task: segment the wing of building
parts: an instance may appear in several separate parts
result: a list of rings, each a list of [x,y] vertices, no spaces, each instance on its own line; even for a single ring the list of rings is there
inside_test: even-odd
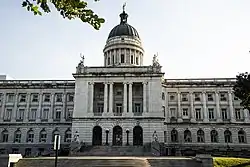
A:
[[[141,147],[145,150],[155,149],[159,153],[166,155],[205,153],[220,154],[229,153],[238,155],[246,153],[249,149],[250,136],[249,119],[249,111],[242,108],[239,101],[232,92],[232,88],[235,83],[235,78],[191,79],[165,79],[159,63],[155,56],[152,65],[148,66],[143,65],[144,51],[139,34],[135,28],[127,23],[128,15],[124,10],[120,15],[121,20],[119,24],[113,28],[109,34],[103,51],[104,55],[104,66],[90,67],[84,65],[84,59],[79,63],[73,76],[75,80],[0,80],[0,153],[21,153],[25,156],[46,155],[53,153],[54,134],[61,134],[61,155],[67,155],[70,149],[79,151],[96,146],[114,147],[126,150],[126,148]]]

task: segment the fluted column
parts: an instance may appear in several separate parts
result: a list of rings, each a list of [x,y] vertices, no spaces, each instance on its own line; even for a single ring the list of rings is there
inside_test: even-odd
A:
[[[27,97],[26,108],[24,115],[24,122],[28,122],[28,120],[30,109],[29,110],[30,106],[30,100],[31,94],[29,93],[27,93]]]
[[[38,123],[41,122],[42,108],[42,104],[43,94],[41,93],[39,93],[39,100],[38,109],[36,115],[37,115],[36,118],[38,119],[36,119]]]
[[[134,83],[129,83],[129,115],[133,115],[133,108],[132,95],[132,84]]]
[[[220,109],[220,104],[219,93],[217,92],[215,92],[216,105],[217,117],[217,122],[222,122],[221,114]]]
[[[89,96],[89,103],[90,101],[89,106],[89,113],[93,113],[93,104],[94,90],[94,83],[90,82],[89,85],[89,93],[90,91]]]
[[[104,114],[102,115],[107,116],[108,108],[108,85],[105,81],[104,86]]]
[[[113,83],[108,84],[110,85],[109,99],[109,115],[113,115]]]
[[[147,107],[147,82],[143,82],[143,112],[148,112]]]
[[[63,104],[62,109],[62,118],[61,118],[63,122],[65,121],[66,117],[67,114],[66,113],[67,111],[66,110],[67,96],[66,92],[64,92],[62,96],[62,103],[63,101],[62,106]]]
[[[123,93],[123,115],[127,115],[127,83],[124,82],[123,84],[124,88]]]
[[[232,92],[230,90],[228,93],[229,106],[230,114],[230,120],[231,122],[235,122],[236,120],[235,121],[235,116],[233,104]]]
[[[11,121],[14,122],[16,121],[16,118],[18,106],[18,101],[19,103],[18,98],[18,92],[15,96],[15,100],[13,112],[13,117],[11,117]]]
[[[54,114],[54,101],[55,97],[54,99],[55,94],[53,92],[51,95],[51,107],[49,115],[49,122],[53,122],[53,119],[55,115]]]
[[[3,93],[2,96],[2,103],[1,101],[2,105],[1,108],[1,112],[0,115],[1,113],[0,118],[0,122],[4,122],[3,121],[5,110],[5,105],[7,96],[6,93]]]
[[[178,111],[177,116],[178,117],[177,120],[178,122],[182,122],[183,121],[182,117],[181,104],[181,96],[179,91],[177,94]]]
[[[249,123],[250,122],[249,117],[249,113],[248,109],[243,109],[244,115],[244,122]]]
[[[203,113],[204,117],[203,122],[209,122],[208,117],[207,107],[206,100],[206,92],[202,92],[202,95],[203,99],[202,97],[203,101],[202,99],[203,105]]]
[[[190,112],[191,116],[191,122],[195,122],[196,120],[194,110],[194,103],[193,96],[193,92],[189,92],[190,98],[190,104],[191,114]]]

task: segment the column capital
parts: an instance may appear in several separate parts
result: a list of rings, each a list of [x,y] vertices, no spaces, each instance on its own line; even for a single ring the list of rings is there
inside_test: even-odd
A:
[[[123,82],[124,85],[128,84],[128,82]]]
[[[132,82],[128,82],[129,85],[132,85],[134,83]]]
[[[104,85],[108,84],[110,84],[106,81],[103,82]]]
[[[206,91],[202,91],[202,94],[206,94],[208,92]]]
[[[89,85],[94,85],[94,82],[88,82]]]
[[[220,93],[217,89],[215,92],[215,94],[219,94]]]
[[[228,94],[232,94],[234,92],[231,90],[232,89],[228,90]]]
[[[113,82],[109,82],[110,85],[113,85],[115,83]]]
[[[147,81],[143,81],[142,84],[147,85],[149,83]]]
[[[193,91],[189,91],[189,94],[193,94],[195,92]]]

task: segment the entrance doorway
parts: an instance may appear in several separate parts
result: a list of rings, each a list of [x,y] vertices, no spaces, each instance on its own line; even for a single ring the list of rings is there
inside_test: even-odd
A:
[[[93,145],[102,145],[102,128],[99,126],[95,126],[93,129],[92,144]]]
[[[122,128],[119,126],[115,126],[113,129],[113,145],[116,146],[121,146],[122,144]]]
[[[136,146],[142,146],[143,144],[143,130],[141,126],[135,126],[133,129],[133,145]]]

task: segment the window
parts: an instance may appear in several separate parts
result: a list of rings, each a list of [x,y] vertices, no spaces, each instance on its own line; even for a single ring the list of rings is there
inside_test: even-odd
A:
[[[134,106],[134,113],[136,114],[140,114],[141,112],[141,104],[139,103],[135,103]]]
[[[227,129],[224,133],[225,143],[232,143],[232,133],[228,130]]]
[[[19,154],[19,149],[17,148],[12,148],[12,154]],[[13,164],[13,166],[14,166],[14,165]]]
[[[208,93],[207,96],[207,100],[210,101],[214,101],[213,96],[213,94],[212,93]]]
[[[175,101],[175,94],[174,96],[173,94],[169,96],[170,101]]]
[[[196,118],[197,120],[201,120],[202,118],[201,113],[201,109],[200,108],[196,108],[195,110]]]
[[[246,136],[245,131],[241,130],[238,132],[238,139],[239,143],[246,143]]]
[[[48,119],[49,109],[50,108],[43,108],[41,118],[43,120],[47,120]]]
[[[243,114],[241,109],[235,109],[235,114],[236,120],[242,120],[243,118]]]
[[[223,108],[225,109],[221,109],[222,117],[223,120],[227,120],[228,118],[227,109]]]
[[[122,90],[121,89],[117,89],[116,91],[116,95],[119,95],[117,96],[122,95]]]
[[[165,95],[163,91],[162,94],[162,100],[165,100]]]
[[[165,106],[162,106],[162,111],[164,115],[165,118]]]
[[[71,142],[71,130],[69,128],[65,133],[64,143],[65,142]]]
[[[110,57],[108,57],[108,65],[110,65]]]
[[[133,61],[134,58],[132,54],[131,57],[131,64],[134,64],[134,59]]]
[[[54,114],[55,117],[53,117],[57,120],[60,120],[61,118],[61,108],[57,108],[55,112],[55,116]]]
[[[220,101],[226,101],[227,99],[226,98],[226,94],[222,93],[220,95]]]
[[[192,142],[191,132],[189,130],[185,130],[184,133],[184,142]]]
[[[2,102],[3,98],[3,94],[1,92],[0,94],[0,104]]]
[[[63,94],[59,93],[61,94],[56,94],[56,102],[62,102],[62,98]]]
[[[205,141],[204,137],[205,139],[204,131],[200,129],[200,130],[197,131],[197,142],[201,143],[205,142]]]
[[[74,94],[68,94],[67,97],[67,102],[73,102],[74,100]]]
[[[7,130],[6,129],[2,131],[1,138],[1,142],[8,142],[8,135],[9,135]]]
[[[66,119],[71,119],[73,115],[73,108],[68,108],[67,111]]]
[[[11,120],[12,112],[13,109],[11,108],[6,108],[4,115],[4,120],[7,121]]]
[[[209,108],[208,110],[209,120],[214,120],[215,119],[214,114],[214,109],[213,108]]]
[[[122,63],[126,62],[124,61],[125,59],[124,58],[124,54],[121,54],[121,63]]]
[[[58,132],[57,128],[53,131],[52,136],[52,141],[53,143],[55,139],[55,135],[60,135],[59,130]]]
[[[28,115],[28,119],[31,120],[29,121],[36,120],[36,116],[37,108],[31,108]]]
[[[27,133],[27,137],[26,141],[32,143],[34,142],[34,133],[32,129],[30,129]]]
[[[137,56],[136,59],[136,65],[139,65],[139,60]]]
[[[25,151],[25,156],[31,156],[31,148],[26,148]]]
[[[102,103],[98,103],[98,113],[101,113],[102,115],[104,108],[104,104]]]
[[[186,94],[182,94],[182,101],[188,101],[187,94],[185,93]]]
[[[210,132],[211,140],[212,143],[217,143],[218,141],[218,132],[216,130],[213,130]]]
[[[164,131],[164,143],[168,142],[167,141],[167,131]]]
[[[183,116],[188,116],[188,109],[186,108],[181,109],[183,110],[182,114],[183,112]]]
[[[23,120],[24,116],[25,109],[23,108],[19,108],[17,112],[16,119],[17,120]]]
[[[114,59],[114,55],[112,55],[112,64],[116,63],[115,62]]]
[[[43,142],[45,143],[47,140],[47,134],[45,130],[46,129],[44,129],[40,131],[40,139],[39,137],[40,140],[38,141]]]
[[[174,108],[170,108],[170,111],[171,117],[177,117],[176,109]]]
[[[14,94],[7,94],[7,102],[11,103],[14,102]]]
[[[14,142],[16,143],[20,143],[21,141],[21,132],[22,131],[18,130],[16,132],[15,130],[14,137]]]
[[[26,94],[20,94],[19,97],[19,102],[26,102]]]
[[[115,116],[122,116],[122,104],[121,103],[117,103],[116,105],[116,109],[114,115]]]
[[[50,94],[46,93],[45,95],[44,93],[44,100],[42,101],[46,102],[50,102]]]
[[[32,94],[31,97],[32,98],[31,102],[38,102],[39,96],[38,94]]]
[[[171,132],[171,142],[178,142],[178,134],[177,130],[173,129]]]
[[[198,93],[193,94],[195,95],[195,101],[201,101],[200,94]]]

